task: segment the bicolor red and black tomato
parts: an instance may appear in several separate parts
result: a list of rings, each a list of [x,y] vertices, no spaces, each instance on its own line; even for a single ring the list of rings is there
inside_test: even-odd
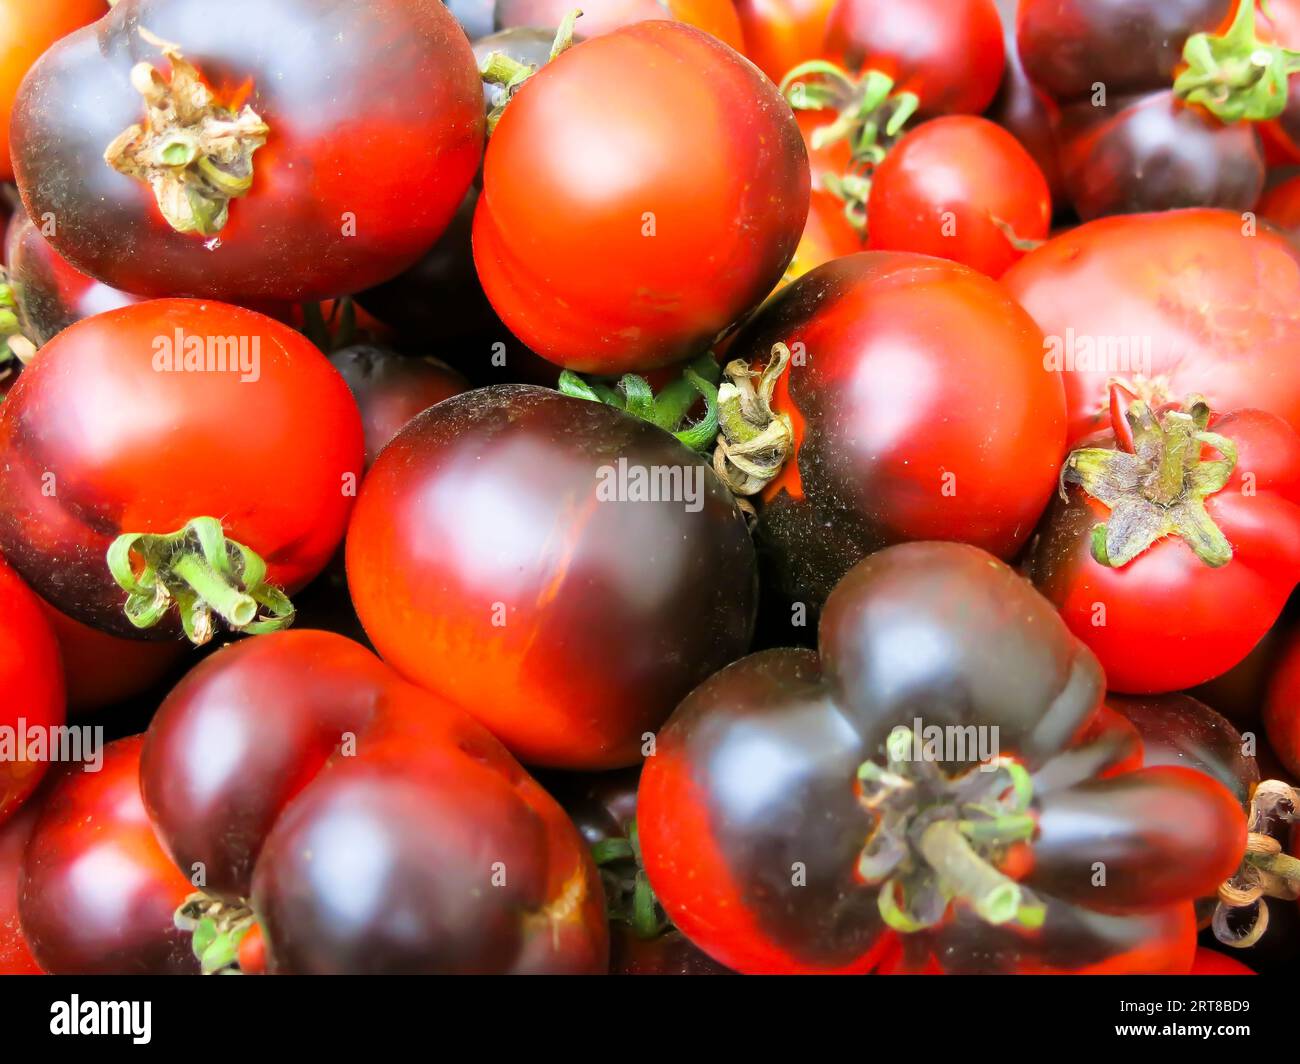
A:
[[[659,367],[697,355],[773,289],[795,252],[808,212],[808,166],[797,122],[774,85],[744,59],[702,31],[674,21],[638,23],[574,46],[532,76],[515,92],[491,138],[474,226],[474,257],[486,294],[508,330],[535,352],[569,369],[610,375]]]
[[[403,355],[389,348],[362,344],[345,348],[330,355],[330,361],[343,377],[357,402],[365,432],[367,469],[373,463],[384,446],[415,416],[432,405],[468,389],[468,381],[458,372],[432,356],[416,357]]]
[[[23,77],[45,50],[67,34],[98,19],[108,11],[107,0],[1,0],[0,5],[0,181],[12,181],[14,174],[10,158],[10,127],[13,109]]]
[[[40,347],[68,326],[89,316],[138,302],[140,298],[112,288],[78,271],[58,254],[24,212],[19,210],[10,221],[6,235],[5,258],[21,335]]]
[[[42,968],[54,974],[197,974],[199,968],[188,937],[175,928],[173,914],[194,888],[163,851],[140,798],[141,736],[111,742],[101,752],[102,764],[96,769],[80,764],[67,765],[43,797],[40,815],[25,849],[19,888],[19,910],[22,929],[33,955]]]
[[[178,631],[171,607],[178,606],[188,634],[202,641],[216,615],[238,629],[286,619],[291,609],[280,589],[297,590],[322,569],[342,539],[362,470],[364,450],[360,415],[343,379],[304,336],[265,316],[225,304],[161,299],[106,312],[73,325],[44,347],[0,407],[0,549],[43,597],[70,617],[113,634],[136,637],[149,624],[160,638]]]
[[[802,62],[822,56],[828,22],[836,0],[734,0],[744,42],[743,53],[778,85],[787,72]]]
[[[1270,745],[1288,771],[1300,777],[1300,637],[1294,636],[1288,640],[1269,685],[1264,706],[1263,719]]]
[[[204,895],[188,907],[200,923],[211,921],[211,934],[202,944],[204,969],[220,969],[247,955],[242,940],[254,919],[261,937],[265,970],[272,974],[531,973],[597,973],[606,970],[608,948],[603,896],[593,860],[565,813],[485,729],[449,704],[404,682],[358,644],[328,633],[301,629],[223,647],[194,669],[165,700],[149,729],[142,760],[141,787],[148,813],[177,866],[198,881]]]
[[[1153,408],[1116,385],[1113,389],[1113,428],[1070,454],[1061,477],[1068,494],[1054,502],[1026,558],[1026,571],[1041,591],[1057,605],[1070,629],[1099,656],[1113,691],[1155,693],[1182,690],[1221,675],[1244,659],[1276,621],[1300,577],[1300,435],[1275,414],[1249,409],[1213,415],[1205,401],[1195,397],[1184,407]]]
[[[637,812],[642,856],[654,891],[677,927],[714,958],[743,972],[860,972],[874,969],[967,972],[1187,972],[1192,965],[1196,931],[1193,904],[1235,870],[1245,848],[1245,818],[1237,799],[1202,772],[1175,767],[1138,768],[1142,750],[1133,727],[1103,707],[1104,677],[1097,660],[1067,630],[1051,606],[1007,566],[969,544],[917,543],[888,548],[859,563],[837,587],[820,617],[820,650],[765,650],[723,670],[691,693],[666,724],[642,773]]]
[[[0,824],[11,815],[35,789],[48,768],[44,745],[34,747],[21,739],[28,734],[40,735],[47,744],[55,729],[64,724],[66,707],[62,665],[58,645],[39,600],[0,555]]]
[[[584,37],[595,37],[642,21],[671,19],[704,30],[738,52],[744,52],[744,43],[739,18],[731,0],[592,0],[576,5],[566,0],[497,0],[495,8],[495,26],[501,30],[522,27],[557,27],[570,12],[580,6],[582,15],[576,24]]]
[[[1026,542],[1055,487],[1065,447],[1064,395],[1059,373],[1044,368],[1042,335],[1031,319],[994,281],[959,264],[907,253],[868,252],[828,262],[780,292],[741,332],[728,354],[752,363],[766,361],[776,343],[792,350],[791,369],[777,381],[772,407],[792,420],[794,454],[764,490],[759,522],[760,547],[772,566],[775,586],[795,600],[818,605],[853,564],[880,546],[907,540],[946,539],[970,542],[1008,559]]]
[[[867,228],[870,249],[915,252],[957,261],[996,279],[1048,234],[1052,211],[1048,182],[1029,152],[1007,131],[983,118],[961,115],[938,118],[914,128],[893,145],[872,176],[867,212]]]
[[[19,885],[23,853],[39,814],[39,803],[35,801],[29,803],[18,813],[0,825],[0,975],[30,975],[45,974],[36,960],[22,930],[18,907]]]
[[[1280,415],[1300,432],[1300,321],[1288,309],[1300,303],[1300,251],[1278,234],[1228,211],[1189,210],[1157,214],[1103,219],[1064,233],[1024,258],[1003,276],[1003,284],[1036,320],[1048,340],[1048,354],[1064,375],[1072,443],[1104,428],[1110,420],[1109,383],[1117,377],[1160,404],[1180,401],[1190,394],[1204,395],[1216,411],[1258,407]]]
[[[856,74],[872,69],[893,78],[897,91],[917,94],[923,115],[979,114],[993,101],[1002,78],[1005,62],[1002,23],[994,0],[912,0],[904,5],[889,0],[838,0],[830,16],[824,54]]]
[[[58,219],[50,242],[76,268],[120,290],[154,296],[193,295],[238,301],[320,299],[368,288],[414,264],[447,227],[479,167],[484,131],[480,82],[469,44],[444,4],[383,0],[321,0],[307,8],[296,0],[230,0],[215,17],[207,0],[122,0],[103,20],[63,40],[43,56],[25,81],[14,112],[12,147],[18,183],[31,217]]]
[[[347,539],[348,580],[358,613],[375,648],[399,673],[476,715],[525,763],[596,770],[629,765],[640,759],[642,745],[685,693],[711,672],[746,652],[753,633],[757,597],[755,552],[741,511],[706,462],[661,429],[613,408],[530,386],[502,385],[450,398],[417,417],[387,446],[365,480]]]

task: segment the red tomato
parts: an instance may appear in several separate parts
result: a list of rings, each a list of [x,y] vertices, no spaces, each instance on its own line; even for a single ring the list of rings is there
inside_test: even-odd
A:
[[[753,544],[735,501],[704,461],[657,427],[612,408],[536,387],[502,385],[447,399],[416,418],[385,449],[364,483],[347,541],[348,579],[357,612],[378,652],[405,677],[459,705],[485,723],[520,759],[536,764],[587,770],[630,765],[642,757],[642,745],[682,696],[710,672],[747,651],[754,627],[757,577]]]
[[[1254,409],[1212,416],[1204,404],[1152,411],[1143,401],[1127,402],[1117,387],[1112,434],[1098,437],[1068,457],[1062,483],[1074,485],[1067,500],[1056,499],[1029,553],[1025,567],[1037,586],[1057,605],[1070,628],[1100,658],[1113,691],[1140,693],[1176,691],[1210,680],[1240,663],[1273,625],[1300,578],[1300,435],[1277,416]]]
[[[341,377],[303,336],[263,315],[224,304],[162,299],[109,312],[73,325],[44,347],[0,407],[0,548],[46,599],[73,618],[117,635],[139,635],[136,625],[122,610],[128,604],[137,622],[160,619],[149,605],[175,602],[201,627],[210,619],[206,606],[241,628],[259,611],[276,613],[285,603],[270,588],[298,589],[323,568],[342,538],[363,464],[363,432],[357,408]],[[238,554],[219,580],[220,551],[204,551],[193,533],[175,543],[183,558],[161,541],[134,544],[132,556],[137,569],[130,601],[105,559],[119,534],[173,534],[195,518],[219,519],[226,536],[265,559],[265,580]],[[138,570],[142,549],[164,566],[152,581]],[[174,622],[157,629],[159,637],[176,632]],[[155,597],[158,580],[168,593]]]
[[[827,55],[855,73],[875,69],[895,79],[897,91],[914,93],[921,99],[921,113],[932,115],[959,113],[978,114],[990,105],[999,87],[1005,64],[1002,23],[993,0],[909,0],[908,4],[889,0],[838,0],[830,16],[825,49]]]
[[[199,970],[188,939],[173,925],[173,914],[194,888],[162,850],[141,801],[139,768],[143,737],[138,736],[111,743],[102,750],[103,764],[97,772],[69,765],[43,800],[40,816],[25,851],[20,882],[19,907],[22,927],[35,958],[45,970],[55,974],[190,974]]]
[[[742,51],[744,43],[739,19],[731,0],[584,0],[576,27],[584,38],[595,37],[638,22],[670,18],[706,31],[737,51]],[[567,14],[577,7],[571,0],[496,0],[495,24],[498,29],[521,27],[558,27]]]
[[[474,256],[487,296],[509,330],[537,353],[570,369],[608,374],[655,368],[701,353],[722,332],[766,296],[784,272],[796,248],[808,210],[808,168],[798,126],[777,89],[750,64],[708,35],[678,22],[643,22],[575,45],[536,73],[515,93],[491,139],[474,226]]]
[[[22,929],[18,910],[19,884],[23,852],[39,814],[39,804],[31,801],[16,815],[0,826],[0,975],[24,975],[45,974],[33,955]]]
[[[1026,252],[1023,242],[1043,241],[1047,236],[1052,212],[1048,182],[1032,157],[1010,133],[983,118],[952,115],[922,124],[895,144],[873,174],[868,209],[869,246],[876,250],[909,251],[955,260],[997,279]]]
[[[1288,771],[1300,777],[1300,636],[1290,638],[1269,684],[1264,704],[1263,719],[1271,747]]]
[[[23,77],[44,51],[62,37],[104,15],[109,8],[105,0],[0,0],[0,181],[12,181],[14,173],[10,160],[9,132],[13,107]]]
[[[43,613],[40,602],[0,556],[0,741],[7,746],[17,743],[21,733],[41,733],[49,743],[52,731],[65,721],[65,695],[59,649],[53,633]],[[48,761],[33,756],[31,746],[24,743],[25,756],[19,761],[17,748],[0,757],[0,822],[4,821],[32,793],[48,768]]]
[[[1300,251],[1267,227],[1257,232],[1250,219],[1224,210],[1191,210],[1103,219],[1064,233],[1024,258],[1003,276],[1003,284],[1034,318],[1046,336],[1053,361],[1063,370],[1072,442],[1103,428],[1109,419],[1108,385],[1113,378],[1123,379],[1161,405],[1200,393],[1217,411],[1259,407],[1280,415],[1300,432],[1300,319],[1291,312],[1300,302]]]
[[[467,39],[443,4],[385,0],[228,0],[215,18],[208,0],[122,0],[103,21],[68,38],[44,55],[25,82],[14,111],[12,136],[15,170],[29,215],[59,220],[50,241],[75,267],[115,288],[146,295],[199,295],[237,301],[318,299],[359,290],[389,278],[417,260],[446,228],[473,178],[481,156],[484,125],[480,80]],[[156,102],[146,108],[139,71]],[[165,146],[179,162],[159,164]]]
[[[1281,230],[1295,243],[1300,241],[1300,175],[1281,182],[1269,189],[1260,200],[1257,209],[1260,216]]]
[[[1234,958],[1218,951],[1201,947],[1196,950],[1196,954],[1190,974],[1219,976],[1230,975],[1243,976],[1247,975],[1252,976],[1256,974],[1253,970]]]
[[[820,57],[823,53],[827,24],[836,0],[735,0],[744,39],[744,53],[776,83],[780,83],[786,72],[802,62]]]

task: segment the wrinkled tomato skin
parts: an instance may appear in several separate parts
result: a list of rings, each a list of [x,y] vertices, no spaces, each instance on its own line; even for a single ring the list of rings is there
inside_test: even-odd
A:
[[[656,751],[643,768],[637,818],[645,866],[658,898],[683,932],[718,961],[743,972],[959,971],[1188,971],[1197,932],[1191,900],[1233,871],[1244,849],[1244,815],[1233,797],[1207,776],[1186,768],[1134,769],[1134,729],[1102,708],[1105,678],[1095,658],[1069,633],[1051,607],[1010,569],[967,544],[915,543],[880,551],[853,568],[821,614],[820,650],[766,650],[727,667],[691,693],[660,732]],[[1030,774],[1037,831],[1017,875],[1047,906],[1041,933],[986,926],[960,905],[931,931],[910,935],[884,930],[873,888],[857,877],[858,858],[876,820],[859,799],[858,765],[880,756],[888,733],[921,717],[927,726],[980,724],[997,731],[1000,755],[1020,762]],[[1104,851],[1112,875],[1098,888],[1081,855]],[[922,660],[899,652],[900,641],[927,648]],[[1172,862],[1159,874],[1148,864],[1154,851]]]
[[[187,300],[158,300],[111,311],[71,326],[43,348],[0,407],[0,447],[7,459],[0,471],[0,549],[43,597],[74,619],[118,636],[140,636],[123,613],[125,598],[106,565],[105,554],[117,533],[174,533],[193,517],[218,516],[228,536],[260,554],[268,565],[268,581],[293,592],[322,569],[342,539],[365,452],[360,416],[344,381],[305,337],[265,316],[231,306]],[[153,368],[160,338],[175,348],[177,332],[186,339],[232,338],[243,346],[251,370],[159,371]],[[148,631],[153,638],[168,638],[179,627],[166,623]]]
[[[796,452],[765,492],[758,533],[761,553],[772,568],[774,586],[797,601],[817,606],[855,561],[887,544],[923,538],[968,541],[1008,559],[1025,543],[1055,488],[1065,445],[1064,395],[1058,374],[1043,369],[1043,337],[1032,321],[993,281],[957,263],[905,253],[868,252],[828,262],[779,293],[740,333],[728,355],[765,363],[775,343],[790,345],[793,362],[777,386],[774,407],[794,421]]]
[[[943,114],[980,114],[990,105],[999,87],[1005,64],[1002,22],[993,0],[916,0],[902,5],[889,0],[838,0],[829,18],[825,50],[828,57],[844,64],[853,74],[875,69],[895,79],[897,91],[914,92],[920,99],[922,113],[933,116]]]
[[[960,115],[937,118],[914,129],[897,142],[873,174],[867,224],[871,250],[912,252],[950,259],[997,279],[1026,253],[1012,241],[1042,241],[1047,237],[1052,213],[1049,184],[1033,158],[1012,135],[984,118]]]
[[[98,313],[139,302],[139,298],[109,287],[78,271],[58,254],[21,209],[10,222],[6,235],[6,262],[17,308],[22,335],[40,347],[69,325]]]
[[[26,78],[16,106],[11,140],[18,183],[30,216],[59,219],[52,243],[76,268],[116,288],[148,296],[193,295],[237,301],[321,299],[361,290],[393,276],[416,261],[446,228],[476,172],[484,135],[480,81],[467,40],[443,4],[382,0],[321,0],[307,8],[297,0],[230,0],[215,18],[206,0],[123,0],[104,19],[64,40],[41,59]],[[149,186],[112,169],[102,159],[107,146],[145,115],[141,97],[128,80],[133,65],[142,61],[165,67],[159,51],[138,36],[141,27],[181,48],[223,103],[247,102],[272,129],[268,141],[255,155],[251,193],[231,203],[229,221],[216,237],[178,233],[162,217]]]
[[[576,24],[578,32],[589,39],[642,21],[671,19],[702,29],[738,52],[744,52],[744,43],[739,19],[731,0],[589,0],[581,5],[581,15]],[[566,0],[496,0],[495,25],[498,30],[522,27],[556,27],[575,6]]]
[[[1292,637],[1283,652],[1269,685],[1264,705],[1263,722],[1272,748],[1289,772],[1300,777],[1300,638]]]
[[[61,659],[57,642],[38,599],[0,555],[0,726],[16,736],[22,728],[43,730],[46,735],[64,723],[66,702]],[[4,822],[33,792],[47,771],[48,762],[0,758],[0,823]]]
[[[188,937],[173,926],[173,914],[193,890],[189,879],[173,866],[160,846],[140,798],[139,764],[143,737],[131,737],[105,746],[101,771],[83,771],[80,765],[68,766],[46,796],[38,822],[26,847],[20,886],[19,908],[22,926],[36,961],[53,974],[197,974],[198,968]]]
[[[486,295],[508,329],[536,353],[568,369],[608,375],[652,369],[698,354],[771,291],[794,255],[808,212],[808,166],[797,123],[773,84],[745,60],[703,32],[673,21],[643,22],[578,44],[541,69],[517,92],[491,138],[474,225],[474,257]]]
[[[1238,450],[1237,466],[1224,489],[1205,498],[1205,510],[1234,547],[1231,561],[1218,568],[1205,565],[1177,535],[1160,539],[1127,564],[1117,568],[1099,564],[1091,554],[1093,529],[1110,518],[1111,510],[1076,487],[1070,488],[1068,499],[1055,499],[1025,559],[1025,571],[1041,591],[1058,606],[1071,630],[1096,653],[1105,668],[1112,691],[1144,695],[1181,690],[1220,676],[1245,658],[1277,620],[1300,576],[1300,436],[1278,417],[1262,411],[1243,410],[1210,420],[1211,430],[1232,439]],[[1114,448],[1114,436],[1099,436],[1086,445]],[[1153,627],[1152,615],[1164,618]]]
[[[23,853],[39,814],[38,800],[27,804],[19,813],[0,825],[0,975],[34,975],[45,974],[33,955],[22,930],[18,908],[19,882]]]
[[[469,384],[462,375],[436,358],[404,356],[390,349],[369,345],[355,345],[331,354],[330,361],[343,377],[357,402],[365,429],[367,470],[384,447],[418,413],[444,399],[467,390]]]
[[[1108,386],[1117,377],[1162,402],[1180,401],[1190,394],[1202,394],[1216,411],[1260,407],[1280,415],[1300,432],[1300,321],[1289,310],[1300,303],[1300,253],[1280,235],[1263,227],[1254,232],[1238,213],[1206,209],[1101,219],[1061,235],[1029,254],[1003,276],[1003,284],[1036,321],[1049,341],[1061,352],[1072,444],[1109,423]],[[1083,358],[1085,339],[1098,348],[1111,343],[1120,357],[1105,361]]]
[[[695,683],[748,649],[755,623],[756,569],[753,547],[740,510],[705,463],[661,430],[614,409],[534,387],[504,385],[451,398],[417,417],[386,448],[364,483],[347,542],[348,579],[358,614],[376,649],[398,672],[479,717],[520,759],[535,765],[595,770],[635,764],[645,738]],[[638,501],[612,481],[621,462],[632,469],[680,470],[681,484],[699,486],[695,503]]]
[[[788,71],[800,63],[822,56],[827,24],[836,0],[736,0],[735,6],[744,38],[744,54],[778,85]]]
[[[263,936],[267,971],[273,974],[457,972],[602,972],[607,964],[607,933],[599,879],[586,847],[561,809],[486,731],[461,712],[400,680],[369,652],[340,636],[300,629],[240,642],[218,651],[189,674],[162,705],[148,732],[140,777],[144,802],[172,857],[182,869],[200,861],[208,871],[207,892],[218,897],[249,899]]]
[[[64,36],[104,15],[109,9],[105,0],[3,0],[0,4],[0,181],[13,181],[14,174],[10,159],[10,126],[13,108],[23,77],[44,51]]]

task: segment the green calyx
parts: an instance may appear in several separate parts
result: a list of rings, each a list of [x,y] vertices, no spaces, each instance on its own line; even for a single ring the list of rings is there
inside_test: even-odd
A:
[[[1241,0],[1232,24],[1223,35],[1200,33],[1189,37],[1184,47],[1183,58],[1187,65],[1174,82],[1175,95],[1186,102],[1204,107],[1224,122],[1272,120],[1282,114],[1287,104],[1289,75],[1300,70],[1300,53],[1272,43],[1261,42],[1256,35],[1256,0]]]
[[[186,636],[196,645],[206,644],[214,633],[214,615],[219,616],[231,630],[258,635],[288,627],[294,619],[294,607],[283,591],[265,582],[266,564],[254,551],[226,537],[217,518],[201,517],[193,519],[177,532],[164,535],[128,533],[119,536],[108,549],[107,562],[115,581],[129,594],[124,611],[135,628],[149,628],[161,621],[174,603],[178,607]]]
[[[940,924],[952,903],[963,903],[989,925],[1018,924],[1029,929],[1039,927],[1045,918],[1045,906],[1031,892],[999,870],[998,864],[1011,845],[1032,840],[1038,827],[1032,813],[1033,785],[1023,765],[1001,756],[958,775],[947,775],[939,764],[923,757],[921,738],[902,725],[892,731],[885,744],[885,766],[868,760],[860,768],[861,802],[878,820],[860,855],[858,873],[865,883],[879,887],[878,905],[883,921],[897,932],[914,933]]]
[[[718,434],[718,384],[720,371],[712,355],[704,355],[685,367],[681,377],[661,390],[657,397],[644,377],[632,374],[624,375],[615,386],[582,377],[568,370],[561,373],[558,386],[562,394],[611,406],[663,428],[694,452],[703,452],[713,446]],[[702,399],[705,405],[706,415],[698,422],[683,426],[689,412]]]
[[[257,923],[250,907],[245,903],[227,903],[198,891],[188,896],[174,914],[173,923],[177,929],[192,936],[192,947],[204,975],[219,974],[240,974],[238,967],[238,950],[242,939]]]
[[[1074,451],[1067,459],[1061,474],[1062,493],[1066,484],[1075,484],[1111,509],[1110,520],[1094,529],[1091,549],[1096,562],[1116,569],[1128,563],[1162,538],[1173,535],[1183,539],[1203,563],[1218,568],[1232,560],[1232,546],[1205,509],[1205,499],[1227,486],[1237,463],[1237,449],[1229,438],[1207,431],[1211,411],[1203,398],[1191,397],[1184,409],[1155,413],[1145,401],[1136,398],[1123,414],[1131,437],[1131,449],[1086,448]],[[1220,454],[1220,459],[1202,459],[1206,446]]]
[[[479,69],[482,80],[491,84],[501,86],[504,90],[504,98],[487,116],[487,133],[491,135],[514,94],[538,70],[537,66],[520,62],[501,52],[491,52],[482,62]],[[574,44],[575,23],[583,15],[580,9],[572,9],[564,16],[557,31],[547,62],[552,61]]]
[[[607,899],[607,914],[610,919],[627,924],[639,939],[648,940],[658,937],[670,927],[670,922],[660,906],[644,870],[636,822],[626,825],[626,836],[606,839],[591,845],[592,857],[600,871]]]

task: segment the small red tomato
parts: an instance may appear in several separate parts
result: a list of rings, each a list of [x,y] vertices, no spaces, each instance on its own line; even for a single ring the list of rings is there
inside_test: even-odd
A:
[[[1025,254],[1028,246],[1047,238],[1051,216],[1050,191],[1045,177],[1027,150],[1008,132],[984,118],[960,115],[935,119],[912,130],[896,143],[872,176],[867,227],[871,249],[915,252],[958,261],[996,279]]]
[[[42,734],[48,743],[54,730],[65,721],[65,690],[58,646],[38,599],[0,555],[0,730],[7,738],[0,738],[0,743],[14,744],[20,735],[31,733]],[[4,821],[32,793],[48,768],[48,760],[35,757],[31,747],[24,743],[22,759],[17,748],[0,756],[0,822]]]
[[[823,51],[827,24],[836,0],[736,0],[735,5],[744,38],[744,53],[778,85],[788,71],[802,62],[820,57]]]
[[[1283,652],[1269,685],[1264,705],[1263,719],[1270,745],[1288,771],[1300,777],[1300,636],[1293,636]]]
[[[1243,660],[1275,622],[1300,577],[1300,435],[1274,414],[1247,409],[1214,416],[1203,400],[1156,409],[1114,387],[1113,430],[1070,454],[1061,481],[1071,486],[1068,496],[1055,501],[1029,551],[1025,569],[1041,591],[1057,605],[1070,628],[1101,659],[1111,690],[1129,693],[1159,693],[1183,689],[1219,676]]]
[[[1005,63],[1002,22],[993,0],[909,0],[908,4],[889,0],[839,0],[830,16],[825,53],[855,73],[874,69],[894,79],[897,91],[918,95],[922,114],[981,114],[997,93]]]
[[[216,614],[237,628],[283,621],[292,609],[277,588],[299,589],[324,567],[341,540],[363,467],[363,432],[359,413],[343,379],[304,336],[263,315],[221,303],[161,299],[111,311],[72,325],[42,349],[0,407],[0,549],[41,595],[70,617],[116,635],[133,636],[178,606],[188,634],[202,642]],[[154,629],[158,637],[176,634],[174,621]]]
[[[121,0],[103,20],[66,38],[43,56],[25,80],[13,113],[12,150],[18,185],[33,219],[57,218],[50,242],[76,268],[118,289],[150,296],[197,295],[234,301],[323,299],[373,286],[414,263],[446,228],[479,167],[484,131],[481,83],[467,38],[442,3],[401,0],[225,0],[216,16],[207,0]]]
[[[25,850],[20,884],[19,907],[22,927],[35,958],[45,970],[55,974],[193,974],[199,969],[188,938],[174,927],[173,915],[194,888],[161,848],[141,799],[139,770],[143,736],[113,741],[102,750],[103,764],[94,772],[77,765],[68,766],[43,800],[40,816]]]
[[[609,375],[651,369],[697,355],[771,291],[794,254],[808,211],[808,166],[797,123],[775,86],[743,58],[704,32],[673,21],[642,22],[575,45],[528,79],[515,93],[491,138],[474,226],[474,257],[486,294],[507,328],[533,351],[569,369]]]

